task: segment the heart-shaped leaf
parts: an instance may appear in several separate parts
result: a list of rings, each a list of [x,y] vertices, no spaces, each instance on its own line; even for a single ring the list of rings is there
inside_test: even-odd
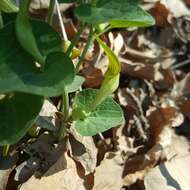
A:
[[[31,55],[32,55],[35,60],[43,67],[44,67],[46,58],[46,56],[43,56],[39,50],[38,45],[36,41],[35,37],[32,30],[32,26],[30,20],[29,14],[29,10],[30,4],[32,0],[25,0],[20,2],[20,8],[18,13],[16,17],[15,24],[15,31],[17,39],[19,43],[24,49],[26,51]],[[25,34],[23,36],[23,32],[24,30]]]
[[[11,144],[16,143],[19,139],[23,137],[26,132],[31,126],[40,112],[43,102],[43,97],[32,95],[21,93],[15,93],[13,96],[4,98],[5,99],[0,100],[0,145]]]
[[[68,93],[71,93],[77,91],[82,85],[85,80],[84,77],[77,75],[76,75],[72,83],[71,83],[67,86],[66,87]]]
[[[101,104],[97,106],[95,110],[87,114],[85,118],[77,120],[75,123],[76,130],[82,135],[85,136],[92,136],[97,134],[98,133],[103,132],[113,127],[115,127],[123,123],[124,119],[122,110],[118,104],[110,97],[107,97]],[[91,105],[96,96],[97,90],[89,89],[80,92],[76,97],[74,101],[74,110],[79,109],[77,110],[82,110]]]
[[[146,26],[153,25],[154,23],[154,19],[137,4],[139,4],[139,0],[98,0],[95,6],[91,4],[84,3],[78,6],[75,11],[76,16],[77,16],[81,21],[93,24],[109,23],[110,24],[110,28],[120,28],[124,27],[141,26]]]
[[[45,96],[47,97],[52,96],[56,96],[62,94],[63,89],[64,85],[68,84],[72,82],[74,78],[74,66],[71,59],[64,53],[60,52],[53,52],[61,47],[61,40],[59,36],[48,24],[42,22],[36,21],[32,22],[34,32],[38,46],[42,54],[47,55],[46,63],[43,71],[41,71],[35,66],[33,58],[19,45],[15,36],[14,27],[14,23],[11,23],[5,26],[0,32],[0,93],[6,93],[14,91],[24,92],[34,94]]]

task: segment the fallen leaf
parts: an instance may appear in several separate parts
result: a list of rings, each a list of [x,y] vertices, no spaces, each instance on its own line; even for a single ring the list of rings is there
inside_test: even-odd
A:
[[[190,159],[189,148],[189,144],[187,140],[183,137],[178,136],[174,134],[172,145],[172,147],[170,147],[170,160],[160,165],[155,168],[151,169],[144,179],[145,189],[148,190],[188,190],[190,185],[190,170],[189,163]]]
[[[117,156],[117,153],[110,153],[112,152],[105,154],[105,159],[101,162],[100,166],[97,167],[94,175],[95,177],[94,185],[93,190],[120,190],[123,185],[122,174],[123,170],[123,166],[124,162],[119,154]]]
[[[100,86],[103,80],[103,74],[101,70],[95,67],[89,66],[86,67],[82,69],[84,70],[80,71],[82,72],[81,74],[85,77],[85,81],[83,85],[86,88],[96,88]]]
[[[56,106],[53,105],[50,101],[46,100],[45,100],[41,110],[37,119],[35,123],[36,125],[49,130],[52,131],[56,131],[59,126],[58,125],[59,121],[58,123],[59,118],[56,115],[56,114],[58,111],[56,107]]]
[[[6,188],[9,176],[13,169],[9,168],[11,169],[4,170],[0,170],[0,190],[5,190]]]
[[[187,73],[185,77],[181,80],[175,83],[172,93],[173,96],[176,97],[177,97],[190,94],[190,73]]]
[[[69,148],[71,156],[75,161],[80,163],[84,169],[84,175],[89,175],[87,174],[93,173],[96,167],[97,161],[97,153],[98,153],[97,149],[95,145],[92,137],[86,137],[82,136],[73,129],[71,131],[70,129],[69,140],[70,147]]]
[[[154,7],[151,8],[150,13],[152,14],[156,21],[156,25],[159,26],[163,27],[168,25],[168,23],[167,19],[169,14],[169,10],[162,4],[159,1],[155,3]]]
[[[178,111],[175,107],[167,107],[165,108],[158,108],[153,111],[150,113],[149,114],[147,118],[150,125],[150,143],[153,145],[157,142],[160,136],[160,135],[165,127],[171,127],[175,125],[177,123],[177,126],[181,124],[183,122],[183,118],[182,117],[182,121],[178,123],[176,122],[173,123],[177,117],[180,113]]]
[[[138,180],[143,180],[144,178],[147,174],[158,162],[163,161],[166,159],[165,150],[166,149],[171,146],[172,140],[172,132],[170,128],[164,128],[164,129],[160,135],[158,141],[147,153],[143,154],[136,155],[130,159],[127,160],[125,164],[125,167],[123,173],[124,180],[124,184],[128,186],[134,183]]]
[[[190,100],[183,100],[185,99],[179,101],[179,106],[180,110],[183,114],[185,116],[189,118],[190,120]]]
[[[156,89],[161,90],[168,90],[172,88],[174,84],[175,80],[175,79],[174,75],[172,71],[168,69],[163,69],[160,64],[156,64],[142,63],[132,63],[131,61],[122,59],[121,61],[123,60],[122,64],[121,73],[126,75],[139,78],[141,79],[145,79],[149,81],[153,81],[154,84]]]
[[[50,0],[33,0],[31,3],[30,8],[34,10],[44,9],[48,9]],[[72,6],[72,3],[69,3],[65,4],[60,4],[60,10],[63,11],[67,10],[68,8]]]
[[[7,183],[11,173],[14,169],[16,165],[16,163],[18,160],[18,155],[16,152],[15,154],[7,156],[8,157],[2,157],[1,153],[0,156],[0,190],[6,190],[7,185],[8,185]],[[1,147],[0,150],[1,152]]]
[[[66,145],[67,139],[58,143],[57,143],[56,139],[52,136],[47,134],[42,134],[35,142],[30,144],[30,142],[24,149],[24,151],[30,156],[27,160],[22,163],[19,164],[16,168],[15,180],[20,182],[24,182],[27,180],[34,174],[39,177],[43,176],[44,173],[54,164],[55,164],[58,159],[62,154],[62,153],[66,151]]]
[[[166,6],[166,7],[169,11],[171,15],[172,13],[172,16],[178,18],[182,16],[186,16],[189,15],[190,17],[190,10],[187,8],[182,0],[161,0],[160,3]]]
[[[68,153],[64,153],[60,158],[44,175],[41,179],[38,179],[33,176],[18,189],[23,190],[71,190],[86,190],[84,186],[84,180],[80,178],[77,172],[76,164],[75,163],[67,154]]]
[[[181,40],[186,43],[189,41],[190,41],[190,35],[189,31],[190,25],[190,11],[183,1],[181,0],[171,0],[173,1],[167,0],[160,0],[161,4],[165,5],[165,7],[169,10],[170,14],[169,13],[168,20],[171,25],[172,25],[173,29],[176,34],[177,37]]]

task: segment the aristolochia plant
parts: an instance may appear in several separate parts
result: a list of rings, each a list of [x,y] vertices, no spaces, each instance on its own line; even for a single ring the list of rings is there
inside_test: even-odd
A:
[[[116,56],[112,51],[99,37],[103,33],[114,28],[123,28],[137,26],[141,27],[153,25],[155,20],[139,6],[139,0],[59,0],[59,3],[67,3],[76,2],[76,7],[74,12],[80,23],[80,28],[72,42],[62,40],[60,36],[51,26],[53,12],[55,4],[57,0],[51,0],[47,17],[47,22],[32,19],[29,15],[29,8],[31,0],[20,0],[20,5],[18,9],[15,2],[11,0],[1,0],[0,5],[0,95],[0,145],[15,144],[31,128],[37,117],[42,107],[45,98],[62,95],[63,124],[56,136],[60,139],[64,137],[68,123],[73,123],[80,134],[86,136],[92,136],[116,126],[122,124],[124,118],[121,108],[113,99],[110,95],[118,88],[121,66]],[[72,113],[69,112],[69,102],[68,93],[75,92],[81,87],[84,79],[77,75],[79,69],[87,52],[89,47],[93,40],[96,40],[107,56],[110,61],[101,86],[99,90],[87,89],[80,91],[76,93],[72,107]],[[85,27],[89,27],[90,32],[84,49],[82,53],[75,47],[79,39],[82,32]],[[10,19],[5,19],[4,13],[14,13]],[[71,60],[79,56],[79,60],[75,67]]]

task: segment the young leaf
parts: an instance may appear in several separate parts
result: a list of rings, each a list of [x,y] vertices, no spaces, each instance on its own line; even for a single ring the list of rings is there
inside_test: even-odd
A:
[[[44,66],[46,57],[41,54],[37,45],[36,40],[33,33],[31,24],[29,19],[29,15],[28,11],[31,0],[25,0],[20,3],[20,9],[18,13],[16,18],[15,29],[17,38],[22,47],[29,53],[33,56],[35,60],[39,62],[42,66]]]
[[[117,88],[119,84],[119,80],[120,74],[121,65],[118,59],[114,53],[112,51],[101,39],[96,36],[95,37],[97,41],[104,50],[107,56],[108,56],[109,62],[108,68],[104,76],[104,79],[100,88],[97,92],[96,96],[92,104],[89,109],[90,109],[89,111],[93,110],[94,109],[108,96],[114,92]]]
[[[113,127],[115,127],[123,123],[124,119],[122,110],[118,104],[110,97],[107,97],[102,103],[97,106],[95,110],[89,113],[88,113],[87,117],[83,118],[84,119],[79,119],[75,121],[75,125],[77,132],[84,136],[92,136],[105,131]],[[97,90],[89,89],[82,91],[78,93],[74,101],[74,109],[78,108],[79,109],[83,110],[87,107],[90,107],[97,94]]]
[[[71,59],[64,53],[58,52],[51,53],[51,51],[60,49],[61,45],[61,40],[58,34],[47,24],[43,22],[36,21],[32,21],[32,25],[34,22],[34,34],[37,36],[36,39],[41,51],[45,55],[49,54],[47,57],[43,73],[34,65],[34,61],[32,57],[18,44],[15,34],[14,29],[14,23],[9,24],[4,27],[0,32],[0,93],[6,93],[14,91],[24,92],[34,94],[40,95],[48,97],[52,96],[56,96],[62,94],[63,89],[65,85],[71,83],[74,78],[74,66]]]
[[[38,96],[19,93],[17,93],[13,95],[14,96],[3,98],[5,99],[0,100],[0,145],[13,144],[17,142],[18,140],[24,136],[26,132],[32,125],[39,113],[41,109],[43,102],[43,97]]]
[[[8,13],[17,12],[19,9],[16,5],[14,1],[10,0],[0,0],[0,11],[2,11]]]
[[[91,4],[84,3],[78,6],[75,11],[76,16],[82,21],[85,22],[93,24],[109,23],[110,24],[110,28],[120,28],[124,27],[141,26],[146,26],[153,25],[154,23],[154,19],[137,4],[139,4],[139,0],[97,0],[97,2],[95,6]]]

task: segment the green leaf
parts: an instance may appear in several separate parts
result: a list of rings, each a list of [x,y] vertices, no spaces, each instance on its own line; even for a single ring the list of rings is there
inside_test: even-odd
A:
[[[39,50],[43,56],[46,56],[52,52],[59,51],[63,52],[62,51],[62,40],[60,35],[48,24],[42,21],[36,20],[31,20],[32,28],[33,33],[37,43]]]
[[[118,104],[110,97],[107,97],[101,104],[97,106],[95,110],[87,114],[85,118],[76,121],[75,124],[76,129],[81,135],[86,136],[92,136],[97,134],[98,133],[103,132],[113,127],[115,127],[123,123],[124,119],[122,110]],[[91,105],[96,96],[97,90],[89,89],[81,91],[79,94],[78,93],[74,101],[74,110],[77,109],[81,109],[82,110]]]
[[[68,93],[71,93],[77,91],[82,85],[85,80],[84,77],[76,75],[72,83],[67,86],[66,87]]]
[[[0,101],[0,143],[1,145],[12,144],[16,143],[19,139],[23,137],[28,129],[31,127],[39,113],[41,109],[43,102],[43,98],[39,96],[32,95],[20,93],[16,93],[11,97],[7,97],[1,100]]]
[[[77,16],[81,21],[93,24],[109,23],[110,24],[110,28],[120,28],[124,27],[141,26],[147,26],[152,25],[154,24],[154,20],[152,16],[151,16],[138,5],[139,4],[139,0],[98,0],[95,6],[91,4],[82,4],[77,7],[75,11],[76,16]]]
[[[22,47],[30,54],[34,57],[36,61],[41,64],[42,67],[44,67],[45,62],[46,58],[47,57],[43,56],[39,50],[35,37],[33,33],[31,24],[29,16],[29,8],[31,1],[32,0],[25,0],[20,2],[20,9],[16,17],[15,28],[17,39]],[[24,30],[24,35],[23,33]]]
[[[34,33],[36,36],[36,40],[40,50],[44,55],[48,54],[43,72],[41,71],[35,66],[33,58],[20,46],[16,39],[14,29],[14,23],[9,24],[0,31],[0,93],[6,93],[14,91],[20,92],[24,92],[48,97],[53,96],[61,95],[65,84],[68,84],[72,82],[74,78],[74,66],[71,59],[64,53],[60,52],[49,53],[61,47],[61,40],[59,36],[48,24],[36,21],[32,21],[33,25]]]
[[[14,1],[10,0],[0,0],[0,11],[7,12],[7,13],[18,12],[19,8],[17,7]]]

